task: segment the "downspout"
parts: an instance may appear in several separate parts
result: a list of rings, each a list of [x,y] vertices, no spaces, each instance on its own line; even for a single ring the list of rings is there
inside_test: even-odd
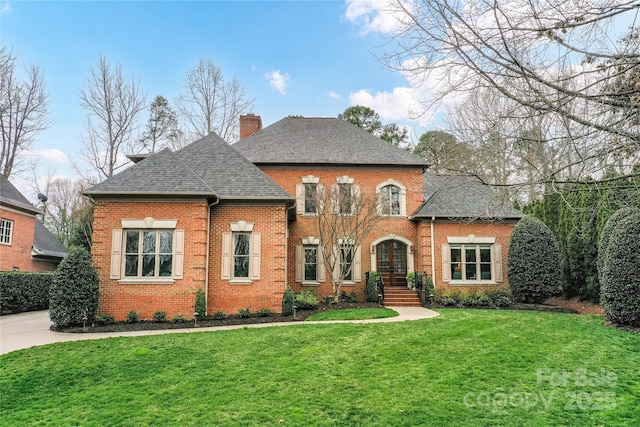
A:
[[[209,268],[210,248],[210,244],[211,214],[211,208],[219,203],[220,199],[216,196],[216,201],[208,203],[207,208],[207,234],[206,239],[205,272],[205,297],[206,305],[205,315],[208,315],[208,311],[209,277]]]
[[[434,230],[434,225],[435,217],[431,217],[430,228],[430,232],[431,254],[431,258],[432,264],[431,268],[432,270],[432,278],[434,286],[434,288],[436,284],[435,267],[435,256],[434,249],[435,251]]]
[[[286,238],[285,251],[285,260],[284,264],[285,264],[284,272],[285,276],[284,281],[285,286],[282,292],[286,291],[288,278],[288,256],[289,234],[289,216],[288,212],[292,209],[296,208],[296,203],[294,202],[293,204],[285,209],[285,213],[286,227],[285,234]]]

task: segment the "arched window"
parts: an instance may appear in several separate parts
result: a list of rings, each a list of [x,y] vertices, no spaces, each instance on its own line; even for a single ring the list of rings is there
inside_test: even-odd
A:
[[[381,188],[381,211],[382,215],[401,215],[401,206],[400,199],[401,191],[399,187],[395,185],[387,185]]]

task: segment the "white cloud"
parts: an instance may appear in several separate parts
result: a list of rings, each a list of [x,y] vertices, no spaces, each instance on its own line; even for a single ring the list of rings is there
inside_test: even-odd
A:
[[[386,33],[391,32],[398,28],[399,23],[406,15],[398,10],[398,5],[392,5],[392,0],[346,0],[347,8],[345,15],[346,19],[361,28],[361,34],[366,34],[372,32],[381,32]],[[413,6],[412,2],[402,1],[403,6],[409,9]]]
[[[11,7],[9,3],[7,2],[5,2],[0,9],[0,14],[3,14],[7,13],[11,11]]]
[[[329,93],[329,97],[333,99],[339,99],[341,98],[339,94],[334,91],[330,91]]]
[[[265,78],[269,81],[269,85],[277,90],[279,93],[284,95],[286,92],[286,88],[290,79],[290,77],[288,73],[281,74],[280,70],[276,70],[269,73],[265,74]]]
[[[31,150],[26,150],[22,153],[27,157],[35,159],[43,159],[59,163],[67,164],[70,163],[70,160],[66,154],[59,150],[54,148],[47,148],[43,149]]]

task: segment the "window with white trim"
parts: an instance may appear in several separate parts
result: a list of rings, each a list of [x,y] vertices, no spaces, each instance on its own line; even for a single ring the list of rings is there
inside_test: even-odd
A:
[[[334,214],[347,216],[356,215],[359,208],[359,185],[354,184],[355,178],[345,175],[336,178],[337,184],[332,185],[331,199],[332,205],[332,213]]]
[[[339,247],[340,260],[339,265],[340,270],[343,276],[344,281],[353,281],[353,266],[354,250],[353,245],[347,244],[341,244]]]
[[[148,278],[171,277],[173,270],[173,230],[125,230],[124,278]]]
[[[322,188],[322,184],[319,183],[320,178],[312,175],[302,177],[302,183],[296,184],[296,213],[305,216],[316,216],[318,213],[319,204],[321,203]]]
[[[254,231],[254,224],[243,221],[239,221],[230,224],[231,231],[222,233],[222,257],[221,280],[227,280],[232,284],[250,284],[255,280],[260,280],[260,268],[261,234]]]
[[[355,246],[347,241],[341,239],[334,248],[334,256],[337,257],[334,268],[334,279],[338,280],[342,275],[343,283],[347,285],[362,281],[361,254],[361,246]]]
[[[378,212],[380,216],[391,216],[406,217],[406,196],[407,194],[406,187],[400,183],[392,179],[389,179],[377,185],[376,190],[378,197]]]
[[[10,245],[12,241],[13,227],[13,221],[11,220],[2,218],[0,221],[0,244]]]
[[[465,237],[448,237],[448,243],[442,245],[442,273],[443,281],[448,282],[453,285],[458,284],[494,284],[503,280],[501,245],[495,243],[495,237],[477,237],[470,235]]]
[[[311,236],[300,239],[302,243],[295,246],[295,281],[305,285],[316,286],[326,281],[325,265],[322,247],[319,238]]]
[[[450,245],[451,275],[452,280],[473,281],[484,280],[493,281],[492,275],[491,246],[487,245]]]
[[[112,241],[110,279],[117,279],[122,283],[173,283],[174,280],[183,278],[184,258],[184,230],[176,230],[177,220],[157,220],[149,217],[142,220],[121,220],[122,229],[112,229]]]

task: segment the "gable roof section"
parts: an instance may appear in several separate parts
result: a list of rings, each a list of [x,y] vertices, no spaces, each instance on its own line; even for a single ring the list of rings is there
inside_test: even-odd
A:
[[[426,162],[419,157],[387,142],[352,124],[337,118],[321,118],[287,117],[261,130],[234,144],[233,147],[252,162],[259,165],[275,164],[322,164],[377,165],[427,167]]]
[[[64,258],[68,253],[68,252],[64,245],[54,237],[52,233],[45,227],[39,219],[36,219],[35,228],[34,241],[32,249],[33,256],[36,258],[42,257],[47,258]]]
[[[469,175],[437,175],[427,172],[423,173],[423,188],[425,195],[425,202],[411,217],[414,218],[479,219],[487,220],[508,219],[515,219],[523,217],[522,213],[511,207],[508,201],[499,199],[489,186],[485,185],[478,177]]]
[[[5,175],[0,174],[0,204],[34,215],[42,213],[42,211],[29,202],[13,185]]]
[[[131,166],[113,177],[90,188],[85,194],[93,196],[122,195],[189,196],[213,196],[227,200],[239,199],[294,200],[291,196],[287,193],[258,168],[246,159],[221,138],[214,134],[210,134],[175,152],[165,149]]]

